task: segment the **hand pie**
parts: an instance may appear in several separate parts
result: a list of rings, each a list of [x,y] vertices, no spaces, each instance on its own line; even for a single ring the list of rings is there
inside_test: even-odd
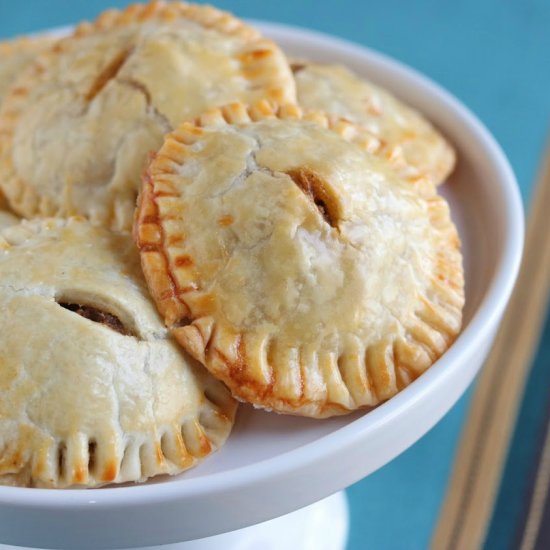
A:
[[[365,151],[363,131],[347,121],[334,122],[320,112],[303,115],[296,106],[275,107],[262,101],[249,109],[238,103],[206,113],[197,124],[185,123],[168,136],[147,172],[138,204],[135,233],[148,286],[166,323],[180,343],[239,398],[260,407],[285,413],[324,417],[374,405],[389,398],[427,369],[452,343],[460,328],[463,303],[463,275],[459,241],[446,201],[435,193],[422,195],[395,174],[388,163]]]
[[[163,135],[185,120],[196,116],[209,107],[236,100],[253,101],[262,98],[295,101],[294,82],[287,60],[275,44],[230,15],[210,7],[177,3],[154,2],[147,5],[133,5],[122,11],[107,11],[94,22],[80,25],[71,37],[62,40],[19,79],[6,98],[0,116],[0,127],[4,129],[0,141],[0,184],[16,212],[26,217],[78,214],[116,229],[130,230],[141,176],[149,153],[162,145]]]
[[[391,154],[403,158],[408,165],[416,169],[416,175],[429,176],[435,184],[442,183],[453,170],[455,163],[455,152],[445,139],[421,114],[409,107],[381,88],[359,77],[343,66],[319,64],[308,62],[295,62],[293,66],[299,104],[306,109],[319,109],[360,124],[383,141]]]
[[[0,235],[0,384],[0,484],[62,488],[72,486],[94,487],[102,484],[144,480],[157,474],[176,474],[190,467],[222,445],[231,430],[236,404],[226,389],[173,343],[148,297],[134,245],[127,234],[113,234],[102,228],[94,228],[87,221],[50,219],[27,222],[4,230]]]

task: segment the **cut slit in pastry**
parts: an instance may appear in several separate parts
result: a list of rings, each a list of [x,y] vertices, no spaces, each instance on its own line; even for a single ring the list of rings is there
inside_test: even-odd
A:
[[[192,466],[222,445],[230,432],[237,406],[226,389],[173,342],[148,297],[134,246],[128,235],[110,233],[81,219],[25,221],[0,233],[0,350],[0,484],[59,488],[76,486],[94,487],[110,483],[137,482],[159,474],[176,474]]]
[[[233,395],[254,405],[284,413],[323,417],[374,406],[392,396],[430,367],[454,340],[460,329],[464,298],[462,263],[459,240],[445,200],[436,194],[433,185],[420,194],[398,175],[387,162],[369,153],[364,130],[346,121],[336,121],[319,112],[303,114],[297,106],[261,102],[250,107],[238,104],[211,110],[194,123],[185,123],[169,135],[149,167],[141,192],[134,230],[148,287],[169,328],[180,343],[231,389]]]
[[[386,149],[395,156],[395,162],[401,164],[401,168],[407,177],[427,176],[436,184],[442,183],[453,170],[455,163],[455,152],[445,138],[419,113],[399,100],[382,88],[356,75],[344,66],[323,64],[306,61],[299,61],[292,64],[296,82],[298,102],[305,109],[323,110],[361,125],[382,141]]]
[[[80,25],[72,35],[60,41],[17,80],[7,95],[0,113],[0,184],[14,210],[24,217],[82,215],[97,223],[121,230],[130,230],[142,172],[149,154],[161,145],[164,134],[185,120],[193,118],[209,107],[237,100],[250,101],[267,98],[277,101],[295,101],[295,85],[289,65],[281,50],[271,41],[229,14],[210,7],[174,2],[153,2],[146,5],[132,5],[122,11],[107,11],[94,22]]]

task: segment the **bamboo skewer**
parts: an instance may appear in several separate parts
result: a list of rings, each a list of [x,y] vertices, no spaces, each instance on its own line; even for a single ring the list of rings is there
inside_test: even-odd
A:
[[[531,501],[523,534],[520,550],[533,550],[537,542],[537,536],[539,532],[544,511],[544,506],[547,499],[550,488],[550,425],[546,435],[539,467],[536,478],[533,496]]]
[[[483,545],[493,510],[530,365],[534,357],[545,320],[550,289],[550,217],[548,210],[550,203],[550,146],[545,157],[532,202],[530,218],[527,227],[525,251],[517,283],[493,346],[480,376],[472,401],[444,502],[431,544],[432,550],[475,550]]]

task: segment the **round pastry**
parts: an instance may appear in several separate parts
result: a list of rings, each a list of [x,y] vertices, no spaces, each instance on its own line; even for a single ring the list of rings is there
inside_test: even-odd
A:
[[[168,136],[147,172],[138,204],[135,234],[147,283],[165,322],[179,342],[232,390],[233,395],[260,407],[286,413],[323,417],[372,406],[388,399],[427,369],[452,343],[460,329],[463,303],[463,274],[458,234],[450,218],[448,203],[434,192],[419,194],[382,159],[365,151],[364,130],[346,121],[334,122],[321,113],[302,114],[297,106],[276,107],[262,101],[249,109],[239,103],[210,111],[195,124],[185,123]]]
[[[365,127],[383,142],[388,150],[398,159],[402,158],[405,163],[414,169],[409,172],[411,178],[417,175],[430,177],[436,185],[442,183],[453,170],[455,163],[455,152],[443,136],[419,113],[396,98],[385,90],[359,77],[343,66],[302,62],[295,62],[292,66],[295,77],[299,104],[306,109],[319,109],[353,121]]]
[[[139,265],[139,257],[128,234],[113,234],[82,219],[25,221],[0,233],[0,350],[0,484],[62,488],[72,486],[94,487],[102,484],[141,481],[158,474],[176,474],[190,467],[222,445],[232,428],[236,406],[227,389],[173,343],[148,296]]]
[[[253,101],[262,98],[295,101],[294,81],[286,58],[275,44],[230,15],[211,7],[177,3],[154,2],[147,5],[133,5],[122,11],[107,11],[95,23],[79,25],[73,35],[61,41],[18,79],[5,99],[0,115],[0,184],[14,210],[25,217],[78,214],[116,229],[130,230],[141,176],[149,153],[161,146],[164,134],[185,120],[196,116],[209,107],[236,100]]]

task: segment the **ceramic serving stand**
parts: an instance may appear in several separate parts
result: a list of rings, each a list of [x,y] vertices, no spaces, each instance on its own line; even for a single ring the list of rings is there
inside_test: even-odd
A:
[[[234,431],[224,448],[195,469],[175,477],[154,480],[146,484],[90,490],[53,490],[0,487],[0,541],[6,544],[39,548],[94,549],[148,547],[169,543],[167,549],[194,550],[287,550],[343,550],[347,535],[347,508],[344,495],[338,492],[386,464],[424,435],[456,402],[477,374],[489,349],[516,278],[523,244],[523,211],[514,176],[503,153],[485,127],[451,95],[421,75],[395,61],[357,45],[311,31],[262,22],[253,22],[294,57],[341,63],[385,87],[422,112],[437,125],[458,149],[458,168],[441,190],[448,200],[463,243],[466,280],[466,303],[463,331],[454,344],[436,364],[402,392],[373,411],[321,421],[276,415],[241,407]]]

